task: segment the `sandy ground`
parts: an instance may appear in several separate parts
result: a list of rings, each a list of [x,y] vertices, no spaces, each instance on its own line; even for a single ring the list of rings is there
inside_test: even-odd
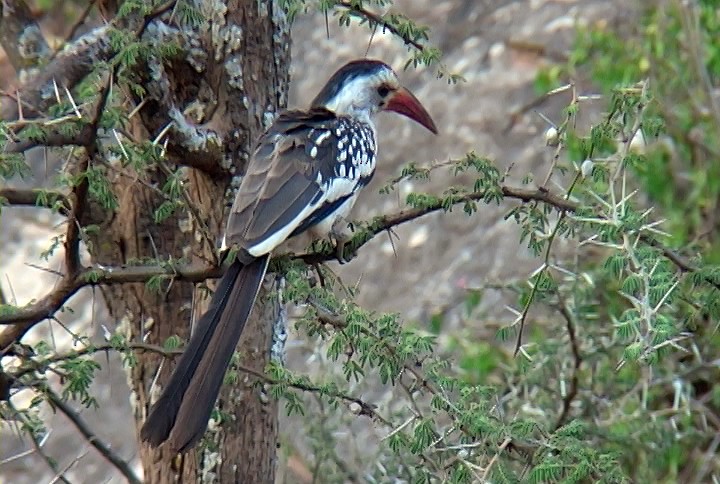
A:
[[[379,122],[381,155],[375,182],[356,205],[355,218],[362,219],[401,208],[407,191],[439,192],[448,183],[449,173],[439,170],[427,184],[405,184],[398,193],[382,196],[377,193],[384,181],[399,174],[400,167],[411,161],[424,165],[461,156],[471,150],[496,161],[503,170],[512,164],[511,180],[519,181],[526,172],[544,173],[552,155],[543,140],[544,122],[531,112],[521,117],[512,130],[505,132],[511,114],[536,97],[532,84],[538,68],[567,52],[577,23],[602,19],[612,22],[627,15],[620,2],[600,0],[515,1],[503,0],[398,0],[395,8],[432,27],[432,41],[443,49],[448,70],[461,73],[467,81],[451,87],[428,70],[402,72],[401,77],[433,115],[441,133],[436,138],[409,122],[384,115]],[[455,310],[462,302],[462,289],[525,276],[537,267],[537,263],[519,243],[515,224],[502,218],[512,203],[484,207],[471,219],[459,210],[447,215],[434,214],[397,228],[395,244],[382,235],[364,247],[355,261],[336,270],[349,285],[359,281],[359,303],[374,310],[399,312],[405,320],[422,327],[438,311],[446,313],[446,332],[468,323]],[[57,222],[41,211],[30,209],[4,211],[0,227],[0,283],[6,295],[21,304],[42,295],[53,283],[54,275],[27,266],[31,264],[59,266],[52,258],[46,264],[39,255],[48,245]],[[322,17],[299,18],[294,27],[291,106],[301,106],[314,96],[329,74],[347,60],[365,55],[369,35],[363,28],[339,29],[332,20],[328,39]],[[124,459],[136,460],[135,438],[125,376],[116,358],[98,360],[103,367],[93,388],[101,409],[82,411],[82,416]],[[46,411],[51,434],[45,447],[73,483],[123,482],[115,470],[81,439],[68,420]],[[32,447],[6,426],[0,428],[0,475],[4,482],[27,483],[49,482],[53,476],[46,464],[33,455],[6,460]],[[100,334],[107,316],[99,299],[89,289],[71,299],[72,314],[65,313],[62,319],[73,331]],[[483,302],[483,322],[465,330],[477,338],[491,338],[497,325],[512,320],[499,296],[488,292]],[[376,34],[368,53],[401,69],[408,51],[389,35]],[[320,359],[309,344],[297,339],[290,342],[288,353],[290,367],[298,371],[318,371]],[[351,428],[355,451],[373,438],[374,430],[365,422],[355,422]],[[296,449],[303,445],[293,433],[305,423],[283,419],[283,441]],[[558,119],[565,100],[557,99],[537,107],[551,118]],[[73,344],[70,335],[56,325],[51,332],[59,348]],[[40,324],[29,339],[49,336],[49,324]],[[542,56],[533,47],[543,47]]]

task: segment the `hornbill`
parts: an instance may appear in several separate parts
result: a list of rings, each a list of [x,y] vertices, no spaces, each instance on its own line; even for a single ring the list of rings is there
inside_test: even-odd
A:
[[[333,237],[340,248],[348,236],[346,219],[360,190],[370,182],[376,167],[376,131],[372,116],[381,111],[393,111],[408,117],[436,134],[437,129],[431,117],[414,95],[400,84],[393,69],[381,61],[364,59],[350,62],[334,73],[307,110],[292,110],[281,113],[257,142],[237,192],[227,223],[223,244],[237,254],[222,277],[213,295],[207,312],[197,321],[189,341],[160,397],[153,405],[141,431],[141,438],[156,447],[166,441],[173,451],[182,452],[192,448],[204,434],[227,368],[253,306],[268,266],[271,252],[287,239],[306,231],[315,237]]]

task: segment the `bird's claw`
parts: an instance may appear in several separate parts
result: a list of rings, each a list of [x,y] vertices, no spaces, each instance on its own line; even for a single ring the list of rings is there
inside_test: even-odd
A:
[[[343,219],[339,219],[333,226],[331,237],[335,240],[336,250],[336,258],[341,265],[346,263],[353,259],[357,254],[357,250],[354,248],[349,246],[348,244],[352,239],[352,230],[350,225]]]
[[[357,250],[352,247],[348,244],[349,240],[338,240],[336,244],[336,256],[337,260],[341,265],[351,261],[357,254]]]

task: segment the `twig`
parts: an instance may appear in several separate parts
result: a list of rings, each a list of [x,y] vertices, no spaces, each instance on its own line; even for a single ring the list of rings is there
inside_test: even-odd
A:
[[[86,152],[77,168],[75,175],[80,177],[79,182],[73,187],[71,195],[71,209],[68,219],[68,225],[65,238],[65,260],[67,272],[67,277],[72,277],[81,269],[80,254],[81,224],[81,217],[85,211],[89,186],[89,179],[86,174],[89,168],[91,159],[97,151],[97,133],[102,115],[107,103],[114,76],[111,68],[104,86],[100,92],[97,100],[94,115],[89,125],[93,133],[85,147]]]
[[[576,397],[578,392],[579,382],[578,373],[583,360],[579,348],[576,332],[576,327],[573,315],[567,306],[562,296],[558,290],[558,303],[556,307],[565,320],[574,362],[570,384],[570,388],[563,398],[563,404],[561,412],[553,428],[555,430],[559,429],[566,421],[569,414],[572,402]]]
[[[69,480],[59,471],[57,464],[53,461],[51,457],[46,454],[45,453],[42,448],[50,434],[49,430],[45,435],[41,441],[38,441],[35,435],[30,432],[30,438],[33,445],[34,450],[46,464],[50,469],[58,477],[57,479],[65,484],[71,484]]]
[[[354,4],[354,2],[344,1],[336,2],[336,6],[343,8],[367,20],[371,25],[371,27],[378,25],[404,41],[408,45],[412,46],[419,51],[425,51],[425,46],[419,42],[411,38],[407,35],[401,32],[394,26],[386,20],[380,15],[376,14]]]
[[[89,453],[89,449],[86,445],[82,452],[73,459],[60,470],[56,474],[53,479],[50,480],[48,484],[55,484],[59,480],[65,480],[64,475],[69,470],[77,463]]]
[[[80,27],[85,23],[97,1],[98,0],[90,0],[84,11],[81,14],[71,28],[67,36],[66,36],[64,44],[71,42],[75,37]],[[59,50],[50,57],[53,59]]]
[[[128,463],[117,455],[110,447],[95,434],[77,412],[72,409],[60,396],[47,386],[44,386],[40,391],[45,395],[53,407],[61,411],[73,424],[88,442],[93,447],[111,463],[125,478],[130,484],[141,484],[140,480],[135,474]]]
[[[561,226],[569,210],[563,209],[560,214],[554,228],[548,238],[542,267],[537,272],[538,279],[550,266],[550,257],[553,244]],[[515,356],[520,351],[522,344],[522,339],[524,327],[530,308],[534,301],[537,291],[538,284],[537,283],[532,286],[532,288],[519,319],[519,327],[514,352]],[[578,173],[571,184],[564,199],[565,201],[569,201],[569,199],[575,186],[579,180],[581,175]]]
[[[485,468],[482,478],[482,482],[489,482],[488,480],[491,471],[494,465],[497,461],[503,452],[512,441],[511,437],[506,437],[499,447],[497,452],[493,456]]]
[[[716,127],[720,125],[720,105],[715,94],[715,88],[713,82],[706,66],[708,65],[708,56],[704,49],[705,45],[702,36],[700,22],[700,16],[697,3],[680,1],[675,0],[675,4],[681,13],[681,17],[687,49],[694,65],[699,83],[702,87],[704,96],[703,104],[709,105]]]

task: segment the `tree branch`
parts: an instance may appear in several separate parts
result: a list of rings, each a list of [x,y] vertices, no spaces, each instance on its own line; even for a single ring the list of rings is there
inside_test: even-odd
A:
[[[26,70],[37,66],[40,61],[48,57],[51,53],[49,47],[32,15],[31,11],[23,0],[5,0],[0,3],[0,44],[7,55],[10,62],[22,79]]]
[[[410,45],[419,51],[424,51],[425,47],[424,45],[399,30],[382,16],[357,6],[354,2],[346,1],[339,1],[335,5],[349,11],[355,15],[366,20],[370,23],[371,27],[375,25],[382,27],[382,29],[390,32],[397,37],[403,40],[406,45]]]
[[[5,148],[5,152],[10,153],[22,153],[37,146],[53,147],[76,146],[86,146],[93,141],[95,134],[95,129],[93,125],[89,123],[81,123],[80,131],[70,134],[58,128],[52,127],[38,136],[34,136],[14,142],[8,142]],[[79,120],[76,118],[67,122],[77,125]]]
[[[65,194],[60,192],[41,189],[28,189],[0,188],[0,200],[5,200],[7,205],[12,206],[32,206],[51,209],[57,209],[62,215],[68,215],[70,208],[70,202]]]
[[[117,17],[111,22],[95,29],[75,41],[55,56],[52,61],[20,89],[21,96],[11,102],[3,102],[0,108],[0,119],[6,120],[14,120],[19,118],[19,104],[26,107],[24,114],[34,116],[46,110],[54,102],[53,91],[53,83],[71,89],[94,69],[98,62],[110,60],[117,52],[112,48],[108,33],[113,29],[120,28],[127,28],[134,32],[137,37],[141,36],[152,21],[172,9],[177,1],[171,0],[158,6],[151,12],[141,18]]]
[[[16,381],[27,374],[35,372],[45,372],[50,364],[105,352],[112,351],[122,352],[126,350],[148,352],[155,353],[167,358],[175,358],[184,352],[183,348],[166,349],[158,345],[139,342],[130,342],[124,345],[119,345],[108,343],[87,346],[81,349],[64,354],[58,354],[43,358],[43,361],[24,360],[26,364],[20,367],[18,371],[12,374],[11,378]],[[241,365],[234,364],[233,367],[241,372],[252,376],[269,385],[285,385],[303,391],[324,395],[342,400],[350,404],[355,404],[360,408],[355,414],[368,417],[388,427],[392,427],[391,423],[376,411],[374,406],[359,398],[339,392],[329,392],[316,385],[301,382],[276,380],[262,373]]]
[[[578,394],[579,380],[578,373],[583,360],[580,353],[579,344],[577,340],[576,327],[574,317],[564,300],[563,296],[557,291],[558,300],[557,309],[563,317],[565,321],[574,362],[572,372],[570,383],[570,388],[564,396],[562,402],[562,408],[559,416],[553,428],[554,430],[558,430],[561,426],[565,424],[569,415],[571,404]]]
[[[47,386],[39,390],[46,396],[51,405],[61,411],[73,424],[83,437],[121,473],[130,484],[142,484],[139,479],[126,461],[121,458],[103,441],[94,433],[80,415],[71,408],[60,396]]]
[[[131,266],[116,268],[84,267],[72,278],[63,278],[52,292],[38,301],[22,308],[5,309],[0,315],[0,325],[14,325],[11,329],[0,333],[0,355],[5,353],[7,346],[15,341],[36,323],[50,317],[71,297],[79,290],[85,286],[135,283],[144,283],[154,277],[159,277],[173,280],[195,282],[201,282],[211,278],[216,278],[222,275],[223,269],[219,267],[192,265],[175,265],[171,262],[167,262],[163,265]]]
[[[71,88],[89,74],[97,62],[109,59],[113,52],[107,35],[112,25],[105,25],[95,29],[80,38],[61,52],[36,76],[22,86],[21,91],[23,104],[26,108],[23,114],[34,116],[46,110],[55,100],[53,94],[53,81],[58,85]],[[18,102],[4,102],[0,114],[0,118],[4,120],[14,120],[19,118]]]
[[[64,278],[57,286],[55,290],[38,301],[22,308],[5,309],[0,315],[0,325],[14,325],[0,334],[0,355],[4,354],[12,343],[16,342],[36,323],[52,316],[71,297],[84,286],[135,283],[144,283],[157,276],[172,281],[202,282],[207,279],[220,277],[225,268],[206,265],[188,265],[167,261],[161,264],[154,265],[115,267],[83,267],[73,278]],[[442,201],[425,207],[400,211],[394,214],[378,217],[371,222],[365,231],[356,236],[349,244],[353,250],[359,249],[377,235],[399,225],[419,218],[425,215],[446,209]],[[573,212],[580,208],[579,204],[556,195],[545,189],[521,189],[502,185],[501,190],[505,197],[520,200],[524,202],[537,201],[545,203],[562,211]],[[643,241],[657,248],[680,269],[686,272],[692,272],[697,270],[682,257],[653,239],[643,236]],[[331,247],[326,250],[294,256],[293,257],[311,265],[336,259],[336,252]],[[484,191],[469,193],[454,200],[455,205],[484,200],[488,194]],[[717,287],[711,280],[706,282]]]

